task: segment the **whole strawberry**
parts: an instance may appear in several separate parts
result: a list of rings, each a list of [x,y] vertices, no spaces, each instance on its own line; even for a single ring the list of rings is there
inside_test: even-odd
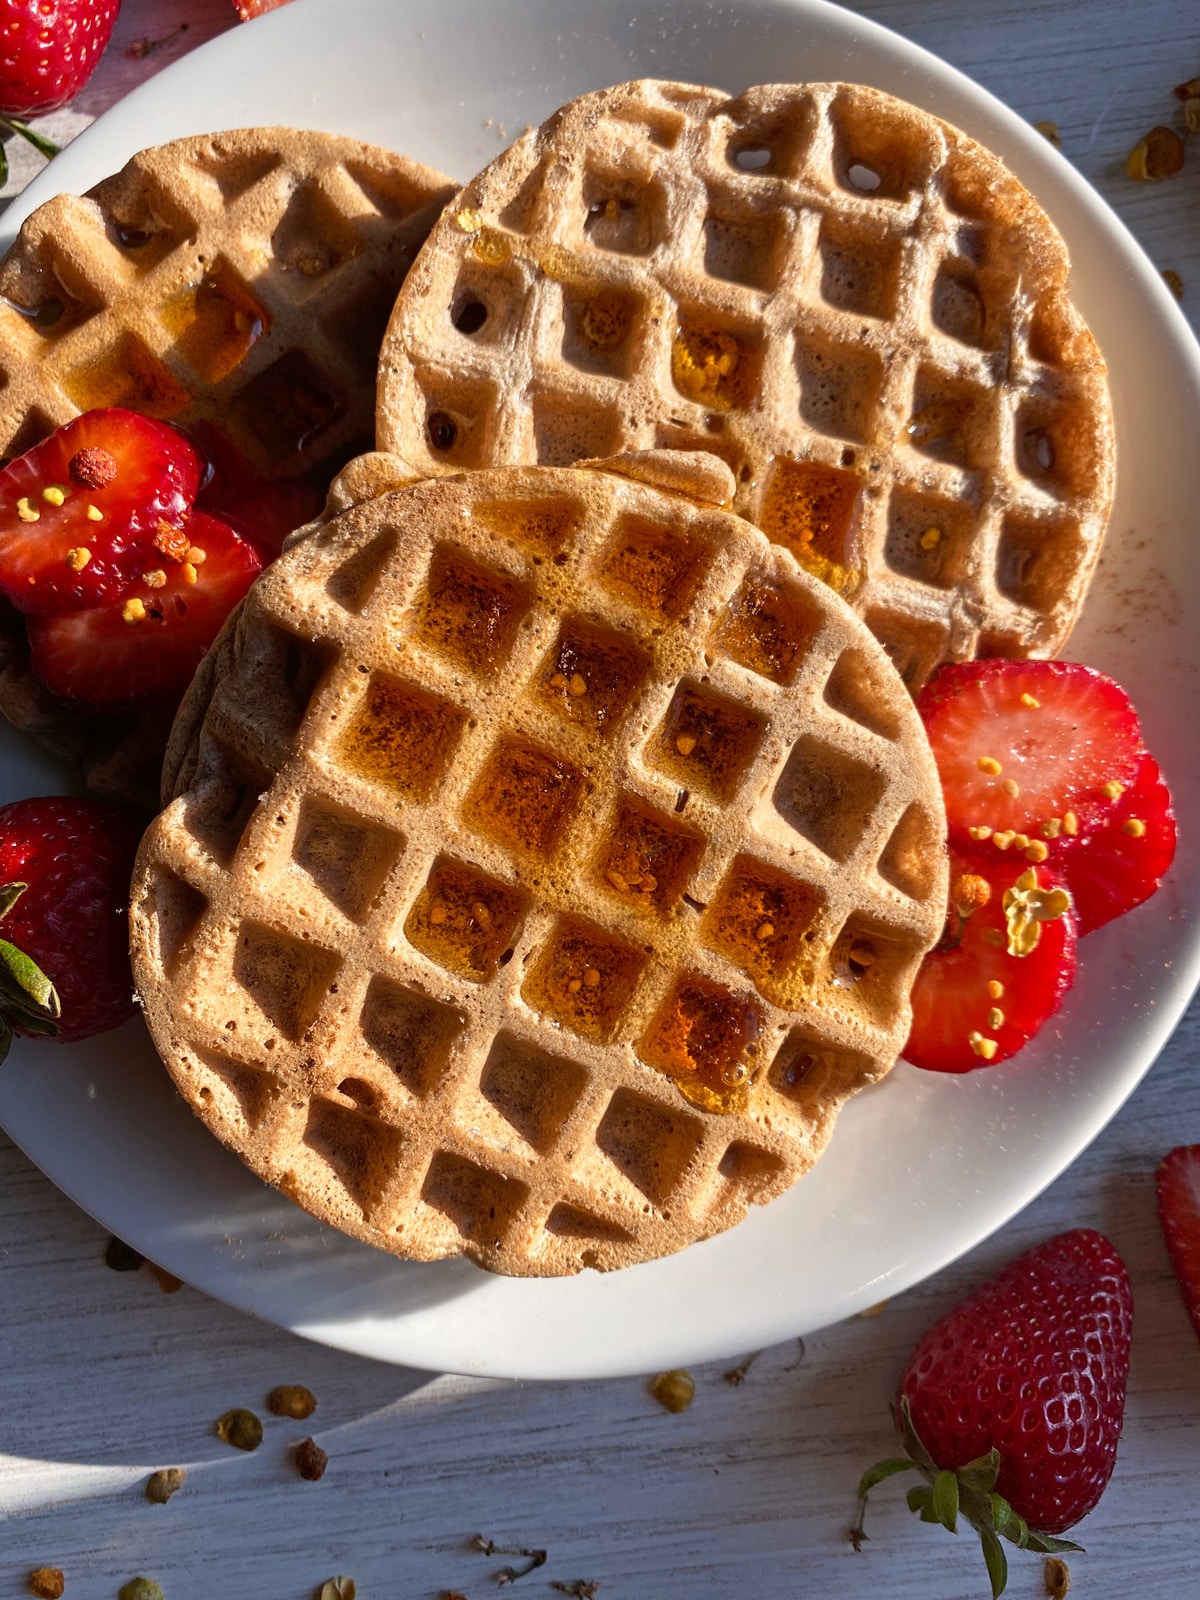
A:
[[[1025,1253],[947,1313],[918,1341],[901,1379],[894,1413],[906,1456],[879,1463],[859,1483],[860,1501],[884,1478],[915,1467],[927,1481],[909,1491],[908,1504],[923,1519],[955,1530],[960,1513],[979,1534],[995,1597],[1005,1589],[1007,1566],[1000,1538],[1043,1553],[1079,1547],[1055,1538],[1094,1508],[1110,1478],[1122,1424],[1129,1362],[1132,1299],[1127,1270],[1112,1244],[1097,1231],[1082,1229],[1061,1234]]]
[[[128,952],[127,919],[130,878],[143,824],[135,815],[95,800],[49,797],[16,801],[0,809],[0,1059],[6,1054],[12,1031],[72,1041],[115,1028],[135,1012]]]
[[[45,114],[63,106],[75,97],[91,76],[109,40],[120,5],[120,0],[0,0],[0,114],[16,117]]]

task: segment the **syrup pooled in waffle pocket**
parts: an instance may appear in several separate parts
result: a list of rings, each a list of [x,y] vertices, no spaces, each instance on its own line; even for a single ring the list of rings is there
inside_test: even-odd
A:
[[[907,1035],[912,976],[945,920],[944,810],[931,753],[906,689],[878,642],[838,596],[724,507],[735,492],[729,469],[713,457],[656,453],[573,469],[494,469],[376,492],[295,541],[235,612],[184,702],[166,769],[176,795],[145,836],[132,896],[135,974],[155,1043],[193,1110],[252,1167],[319,1217],[381,1248],[422,1260],[462,1254],[494,1270],[527,1276],[612,1268],[666,1254],[730,1226],[813,1165],[848,1094],[888,1072]],[[402,465],[377,457],[351,466],[334,490],[350,500],[406,478]]]
[[[1068,295],[1068,253],[1053,224],[1001,160],[947,123],[873,88],[843,84],[761,86],[734,99],[716,90],[648,80],[586,94],[522,136],[469,184],[438,221],[402,289],[381,353],[377,442],[429,472],[535,462],[555,465],[654,446],[715,452],[735,472],[735,509],[843,594],[887,647],[914,692],[942,660],[1055,655],[1079,614],[1113,500],[1114,440],[1104,361]]]

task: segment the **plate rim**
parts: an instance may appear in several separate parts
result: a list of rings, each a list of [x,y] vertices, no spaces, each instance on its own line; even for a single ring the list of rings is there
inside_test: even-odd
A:
[[[912,100],[930,110],[930,85],[940,94],[970,99],[972,123],[994,125],[1015,143],[1023,159],[1010,163],[1027,184],[1026,165],[1072,198],[1075,205],[1119,246],[1121,263],[1165,318],[1164,328],[1200,396],[1200,352],[1183,315],[1130,231],[1077,170],[996,97],[961,72],[881,24],[821,0],[736,0],[708,9],[728,13],[768,13],[870,44],[914,70]],[[644,1371],[656,1365],[701,1361],[734,1353],[726,1341],[714,1346],[700,1335],[672,1346],[671,1361],[632,1335],[621,1353],[614,1349],[549,1367],[540,1358],[530,1367],[516,1348],[500,1359],[470,1359],[465,1347],[456,1354],[436,1349],[436,1339],[397,1342],[396,1329],[407,1317],[364,1323],[279,1318],[227,1273],[197,1274],[193,1267],[187,1279],[216,1298],[312,1339],[355,1353],[426,1368],[552,1379],[605,1376]],[[945,1231],[941,1247],[895,1266],[834,1309],[836,1321],[879,1298],[902,1291],[942,1268],[1005,1224],[1069,1166],[1114,1116],[1145,1075],[1182,1016],[1200,976],[1200,934],[1179,950],[1181,974],[1144,1034],[1137,1065],[1111,1092],[1094,1099],[1054,1158],[1045,1163],[1034,1180],[1010,1195],[982,1231],[970,1222]],[[170,95],[172,83],[224,65],[222,57],[269,51],[275,34],[299,33],[310,17],[344,15],[345,0],[297,0],[253,23],[255,36],[238,26],[211,39],[134,90],[90,126],[11,204],[0,223],[0,249],[6,248],[30,210],[72,185],[71,173],[94,168],[115,133],[135,121],[143,103],[157,104]],[[772,1318],[764,1306],[746,1343],[785,1338],[797,1331],[793,1313],[781,1305]],[[83,1209],[98,1214],[66,1174],[51,1178]],[[605,12],[631,12],[632,0],[605,0]],[[622,1277],[654,1272],[666,1263],[625,1269]],[[356,0],[363,17],[387,0]],[[535,10],[540,0],[520,0],[514,9]],[[114,171],[133,150],[126,145],[126,154],[103,168]],[[226,127],[251,125],[242,117],[221,124]],[[829,1323],[826,1315],[802,1331]],[[4,739],[20,737],[5,728]],[[842,1116],[852,1120],[853,1105]]]

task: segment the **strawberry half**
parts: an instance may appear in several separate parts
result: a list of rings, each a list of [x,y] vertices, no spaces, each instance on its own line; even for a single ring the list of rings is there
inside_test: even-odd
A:
[[[1111,816],[1074,841],[1063,855],[1061,865],[1066,874],[1075,904],[1079,933],[1086,934],[1139,905],[1154,893],[1174,859],[1178,832],[1171,797],[1156,761],[1146,754],[1132,784],[1122,793]]]
[[[935,756],[943,788],[951,844],[968,850],[988,836],[1016,834],[1047,843],[1051,856],[1073,836],[1093,831],[1115,812],[1116,797],[1135,780],[1144,751],[1138,717],[1124,691],[1110,679],[1084,665],[1054,661],[1005,661],[1000,659],[943,666],[922,690],[917,702]]]
[[[102,605],[121,597],[145,572],[163,565],[161,547],[185,525],[201,480],[202,460],[195,447],[174,428],[119,407],[85,413],[0,471],[0,593],[29,615],[49,615]]]
[[[203,512],[194,512],[186,527],[192,547],[183,561],[163,560],[126,598],[84,611],[27,619],[33,671],[58,695],[85,706],[104,707],[175,698],[187,687],[200,661],[233,607],[240,601],[263,566],[263,556],[231,528]]]
[[[1075,979],[1077,942],[1075,919],[1061,892],[1061,881],[1047,867],[1005,857],[970,857],[951,853],[951,906],[945,938],[922,961],[912,992],[912,1027],[902,1056],[914,1065],[927,1070],[962,1073],[1003,1061],[1019,1051],[1057,1009]],[[1026,954],[1009,953],[1022,947]]]
[[[1174,1271],[1189,1316],[1196,1333],[1200,1338],[1200,1145],[1180,1146],[1170,1151],[1160,1164],[1156,1176],[1158,1213]]]
[[[905,1454],[878,1463],[859,1482],[860,1519],[851,1536],[862,1539],[861,1513],[869,1490],[889,1476],[915,1468],[926,1481],[908,1491],[911,1510],[956,1532],[960,1516],[978,1532],[995,1596],[1004,1590],[1008,1567],[1000,1540],[1043,1553],[1080,1548],[1055,1537],[1095,1508],[1111,1476],[1124,1415],[1133,1308],[1128,1272],[1111,1242],[1093,1229],[1077,1229],[1054,1237],[1022,1255],[942,1317],[917,1343],[901,1378],[893,1414]]]

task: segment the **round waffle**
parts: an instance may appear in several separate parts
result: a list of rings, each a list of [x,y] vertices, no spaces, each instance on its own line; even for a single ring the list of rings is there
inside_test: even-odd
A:
[[[583,96],[529,131],[469,184],[435,227],[400,295],[382,350],[376,439],[427,471],[533,461],[551,464],[652,446],[716,451],[737,476],[735,508],[845,596],[884,644],[914,690],[942,660],[1054,654],[1072,627],[1098,554],[1114,490],[1114,440],[1104,361],[1067,295],[1068,258],[1060,236],[1029,194],[993,154],[940,120],[874,89],[842,84],[755,87],[740,97],[672,83],[640,82]]]
[[[191,428],[218,430],[265,480],[325,473],[326,481],[346,459],[372,443],[375,371],[381,335],[403,276],[454,185],[439,173],[379,148],[325,133],[266,128],[187,138],[142,152],[83,198],[60,194],[30,214],[0,265],[0,455],[19,455],[83,410],[117,404]],[[82,752],[100,785],[143,801],[156,791],[163,719],[109,721],[92,728],[44,692],[30,671],[18,630],[6,643],[0,678],[0,708],[9,719],[73,758]]]
[[[549,1276],[655,1258],[727,1227],[786,1188],[818,1158],[844,1099],[889,1070],[907,1035],[912,976],[944,923],[946,876],[941,788],[918,716],[885,653],[845,603],[720,503],[734,492],[729,472],[713,458],[648,456],[581,469],[501,469],[424,481],[351,507],[295,543],[260,579],[227,626],[184,703],[168,766],[181,791],[148,830],[134,878],[132,922],[135,976],[156,1046],[194,1111],[256,1171],[324,1220],[381,1248],[422,1260],[461,1254],[505,1273]]]

